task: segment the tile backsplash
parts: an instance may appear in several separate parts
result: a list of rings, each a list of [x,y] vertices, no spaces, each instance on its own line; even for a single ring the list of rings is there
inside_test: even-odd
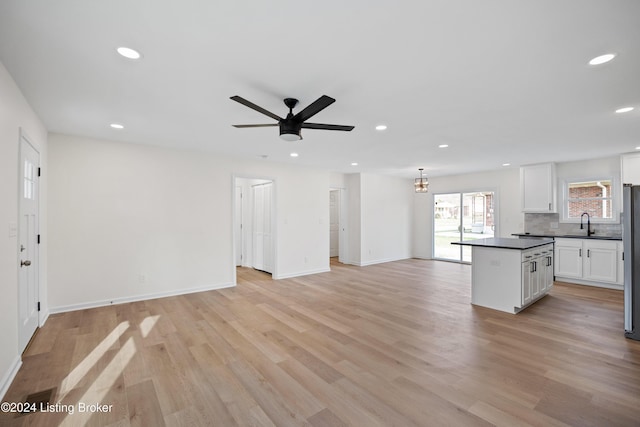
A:
[[[586,230],[580,230],[580,225],[575,223],[560,223],[558,213],[525,213],[524,232],[533,234],[556,235],[578,234],[584,232],[586,235]],[[599,235],[610,236],[622,236],[622,228],[621,224],[591,224],[592,230],[595,230],[595,236]],[[552,225],[558,227],[552,229]]]

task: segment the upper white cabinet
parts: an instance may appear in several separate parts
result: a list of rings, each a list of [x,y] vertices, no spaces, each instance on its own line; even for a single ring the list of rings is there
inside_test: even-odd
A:
[[[621,161],[622,183],[625,184],[629,184],[640,185],[640,153],[629,153],[621,155]]]
[[[521,202],[522,212],[529,213],[553,213],[557,212],[556,196],[556,179],[555,164],[551,163],[540,164],[524,166],[520,167],[520,180]]]

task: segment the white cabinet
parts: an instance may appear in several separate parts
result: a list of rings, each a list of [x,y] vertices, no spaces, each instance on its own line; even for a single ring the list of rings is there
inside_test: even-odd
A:
[[[629,184],[640,185],[640,153],[629,153],[621,155],[621,162],[622,184]]]
[[[582,278],[583,274],[582,272],[583,268],[582,251],[583,241],[580,239],[555,239],[555,275],[567,278]]]
[[[555,242],[555,271],[556,279],[569,282],[613,287],[623,284],[622,249],[622,243],[618,241],[591,239],[567,239],[557,238]]]
[[[553,249],[552,245],[548,245],[523,252],[522,259],[522,278],[521,283],[522,287],[521,298],[521,304],[524,306],[537,299],[548,292],[553,285]]]
[[[550,291],[553,286],[554,280],[554,252],[552,247],[549,247],[544,256],[544,277],[543,286],[541,286],[541,294],[544,294]]]
[[[617,247],[616,242],[595,240],[585,240],[583,243],[583,256],[584,265],[583,274],[583,279],[600,282],[617,283]]]
[[[556,181],[555,164],[551,163],[523,166],[520,169],[520,180],[521,202],[522,212],[529,213],[553,213],[557,212],[556,201],[556,190],[557,186]]]
[[[471,300],[472,304],[510,313],[518,313],[544,296],[551,288],[553,280],[553,243],[542,242],[542,245],[531,248],[531,244],[512,246],[494,246],[468,243],[472,248],[472,277]],[[494,239],[506,241],[511,239]],[[546,269],[551,267],[551,272]]]

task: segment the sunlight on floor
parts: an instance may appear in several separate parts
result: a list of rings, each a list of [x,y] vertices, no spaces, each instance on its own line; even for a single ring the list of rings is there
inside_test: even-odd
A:
[[[58,402],[68,404],[77,405],[84,404],[91,405],[109,404],[113,402],[102,402],[114,385],[122,375],[125,369],[136,353],[137,348],[133,337],[129,337],[126,342],[116,353],[95,379],[88,387],[83,395],[78,399],[72,397],[71,402],[63,402],[64,397],[71,396],[71,393],[90,372],[94,367],[101,368],[101,359],[109,353],[117,350],[112,348],[129,328],[131,323],[126,321],[121,323],[108,334],[73,370],[61,383]],[[90,411],[84,412],[79,411],[75,413],[68,413],[61,425],[66,426],[85,425],[95,413]],[[160,317],[159,315],[145,317],[138,326],[142,338],[146,338],[155,326]]]
[[[140,324],[140,330],[143,338],[146,338],[157,322],[160,317],[159,315],[154,315],[156,316],[149,316],[144,319]]]
[[[136,347],[133,338],[129,338],[122,348],[118,352],[116,356],[111,361],[100,374],[82,397],[77,402],[82,403],[89,405],[98,404],[104,404],[103,400],[136,352]],[[64,420],[60,425],[63,426],[73,426],[84,425],[95,413],[90,411],[82,412],[78,411],[77,413],[67,415]]]
[[[130,326],[129,322],[126,321],[119,324],[109,335],[84,358],[82,362],[77,365],[61,383],[58,398],[60,401],[65,397],[67,393],[75,388],[78,384],[103,356],[118,340]]]

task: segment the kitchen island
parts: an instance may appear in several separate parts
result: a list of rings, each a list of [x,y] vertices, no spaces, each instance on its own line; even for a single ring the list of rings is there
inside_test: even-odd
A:
[[[486,238],[452,243],[453,244],[472,247],[472,304],[510,313],[517,313],[546,295],[553,286],[553,239]]]

